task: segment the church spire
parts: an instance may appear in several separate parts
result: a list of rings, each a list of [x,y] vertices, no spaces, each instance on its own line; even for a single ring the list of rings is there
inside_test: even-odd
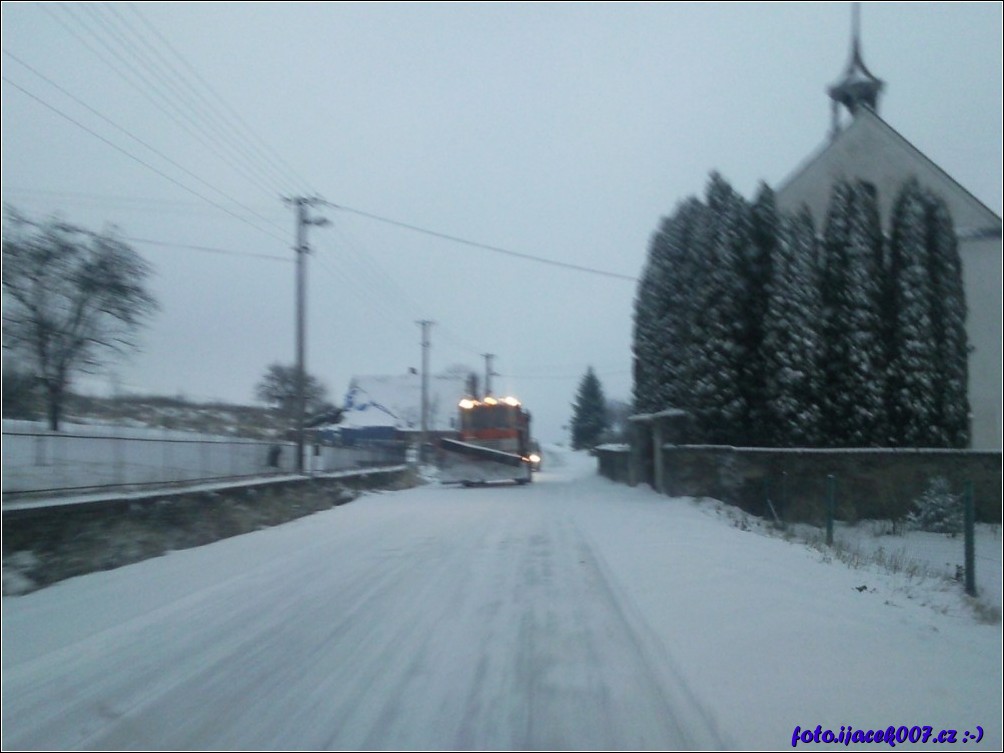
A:
[[[860,32],[860,3],[855,2],[853,6],[852,19],[852,41],[850,58],[842,77],[827,89],[833,104],[833,128],[835,133],[838,129],[837,117],[838,104],[844,105],[852,115],[856,115],[863,105],[874,112],[878,111],[878,98],[884,86],[884,82],[872,74],[864,63],[861,55]]]

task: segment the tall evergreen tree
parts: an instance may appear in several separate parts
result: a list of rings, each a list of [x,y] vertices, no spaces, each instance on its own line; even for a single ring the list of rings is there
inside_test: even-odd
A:
[[[660,291],[662,304],[657,310],[659,330],[661,337],[658,398],[658,409],[671,408],[689,409],[691,405],[692,355],[696,346],[693,322],[698,313],[694,290],[700,285],[702,269],[702,241],[707,215],[704,205],[694,197],[680,206],[668,228],[669,262],[665,279]]]
[[[701,265],[694,310],[700,313],[691,322],[695,346],[691,352],[693,411],[706,441],[725,444],[742,442],[746,406],[741,388],[742,366],[742,284],[741,265],[749,240],[749,213],[747,204],[719,174],[713,173],[709,183],[706,201],[708,211],[703,233],[697,238],[698,256]]]
[[[890,444],[894,446],[935,446],[944,444],[944,439],[939,440],[937,353],[934,316],[935,295],[932,286],[925,196],[918,182],[912,178],[901,188],[893,207],[890,243],[887,294],[887,382],[886,386]]]
[[[741,260],[742,292],[740,317],[742,324],[740,346],[744,355],[741,361],[740,385],[746,410],[744,421],[745,442],[755,446],[764,444],[767,440],[765,433],[767,361],[767,354],[764,349],[765,321],[768,302],[768,288],[771,278],[773,261],[777,251],[780,222],[773,190],[762,182],[750,211],[750,237]]]
[[[639,412],[652,412],[662,409],[665,362],[672,352],[670,345],[675,332],[667,332],[667,319],[673,304],[670,287],[674,271],[673,267],[672,228],[676,218],[675,214],[663,219],[650,241],[648,256],[636,299],[634,341],[635,363],[635,406]]]
[[[842,181],[834,185],[828,207],[823,238],[823,248],[821,269],[822,335],[824,349],[823,372],[823,384],[824,392],[822,428],[830,444],[834,446],[844,446],[843,413],[838,397],[843,386],[841,369],[848,359],[848,342],[841,334],[845,327],[843,319],[846,295],[848,258],[845,251],[850,233],[850,220],[852,208],[852,191],[849,183]]]
[[[639,282],[634,304],[633,349],[633,399],[635,410],[639,412],[655,412],[656,391],[658,384],[658,332],[656,306],[660,303],[657,279],[661,272],[662,253],[665,247],[664,233],[662,228],[653,235],[649,245],[648,257]],[[663,229],[668,220],[663,220]]]
[[[803,207],[796,217],[782,217],[768,285],[763,344],[765,371],[763,434],[766,443],[773,446],[793,446],[812,447],[822,444],[822,377],[821,372],[822,340],[820,331],[822,307],[817,260],[815,227],[809,210]]]
[[[835,185],[828,213],[824,238],[823,298],[824,306],[824,386],[826,397],[824,404],[824,423],[829,441],[834,446],[884,446],[887,441],[887,424],[885,414],[885,335],[882,298],[883,288],[882,237],[875,193],[871,186],[862,182],[852,184],[842,181]]]
[[[968,368],[969,346],[966,328],[967,306],[965,297],[961,263],[953,221],[944,200],[930,192],[925,192],[925,219],[932,301],[931,308],[935,342],[935,393],[938,397],[934,418],[941,431],[941,436],[937,437],[938,444],[949,447],[962,448],[970,446],[970,407],[968,395]]]
[[[672,215],[664,219],[650,242],[648,258],[636,297],[634,336],[635,372],[634,394],[636,411],[652,412],[669,407],[687,408],[689,401],[689,355],[692,345],[692,295],[697,271],[695,237],[700,231],[704,216],[704,207],[695,197],[680,204]]]
[[[599,442],[608,425],[606,402],[600,381],[590,366],[581,380],[573,407],[574,411],[571,424],[572,428],[572,449],[592,448]]]

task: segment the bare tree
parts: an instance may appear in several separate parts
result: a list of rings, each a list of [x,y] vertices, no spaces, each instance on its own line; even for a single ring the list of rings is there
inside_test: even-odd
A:
[[[34,221],[9,208],[2,246],[2,285],[6,294],[3,306],[4,346],[21,359],[40,384],[46,402],[49,425],[54,432],[59,429],[65,399],[73,374],[95,369],[110,356],[136,348],[135,335],[158,306],[145,284],[153,268],[118,237],[114,227],[99,234],[52,218],[42,222]]]
[[[267,369],[265,374],[254,390],[257,399],[275,408],[279,414],[286,418],[295,417],[297,408],[297,392],[298,377],[296,367],[273,363]],[[319,380],[310,374],[305,374],[304,390],[305,412],[309,415],[331,411],[333,406],[326,402],[327,389]]]

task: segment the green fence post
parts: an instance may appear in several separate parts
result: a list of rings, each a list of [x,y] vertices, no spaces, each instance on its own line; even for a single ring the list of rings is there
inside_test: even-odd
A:
[[[781,488],[779,504],[779,514],[783,519],[786,515],[787,501],[788,475],[786,471],[783,471],[781,477]]]
[[[833,545],[833,530],[836,504],[835,497],[835,493],[836,479],[834,474],[827,475],[827,502],[826,506],[827,510],[826,525],[826,543],[829,547]]]
[[[964,525],[965,577],[965,592],[969,595],[975,597],[977,593],[975,582],[975,517],[973,487],[972,481],[967,481],[964,496]]]

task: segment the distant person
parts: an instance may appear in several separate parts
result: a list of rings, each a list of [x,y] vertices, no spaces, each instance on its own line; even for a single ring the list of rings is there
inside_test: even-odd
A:
[[[267,460],[269,467],[278,469],[280,464],[281,454],[282,449],[280,445],[275,444],[269,447]]]

